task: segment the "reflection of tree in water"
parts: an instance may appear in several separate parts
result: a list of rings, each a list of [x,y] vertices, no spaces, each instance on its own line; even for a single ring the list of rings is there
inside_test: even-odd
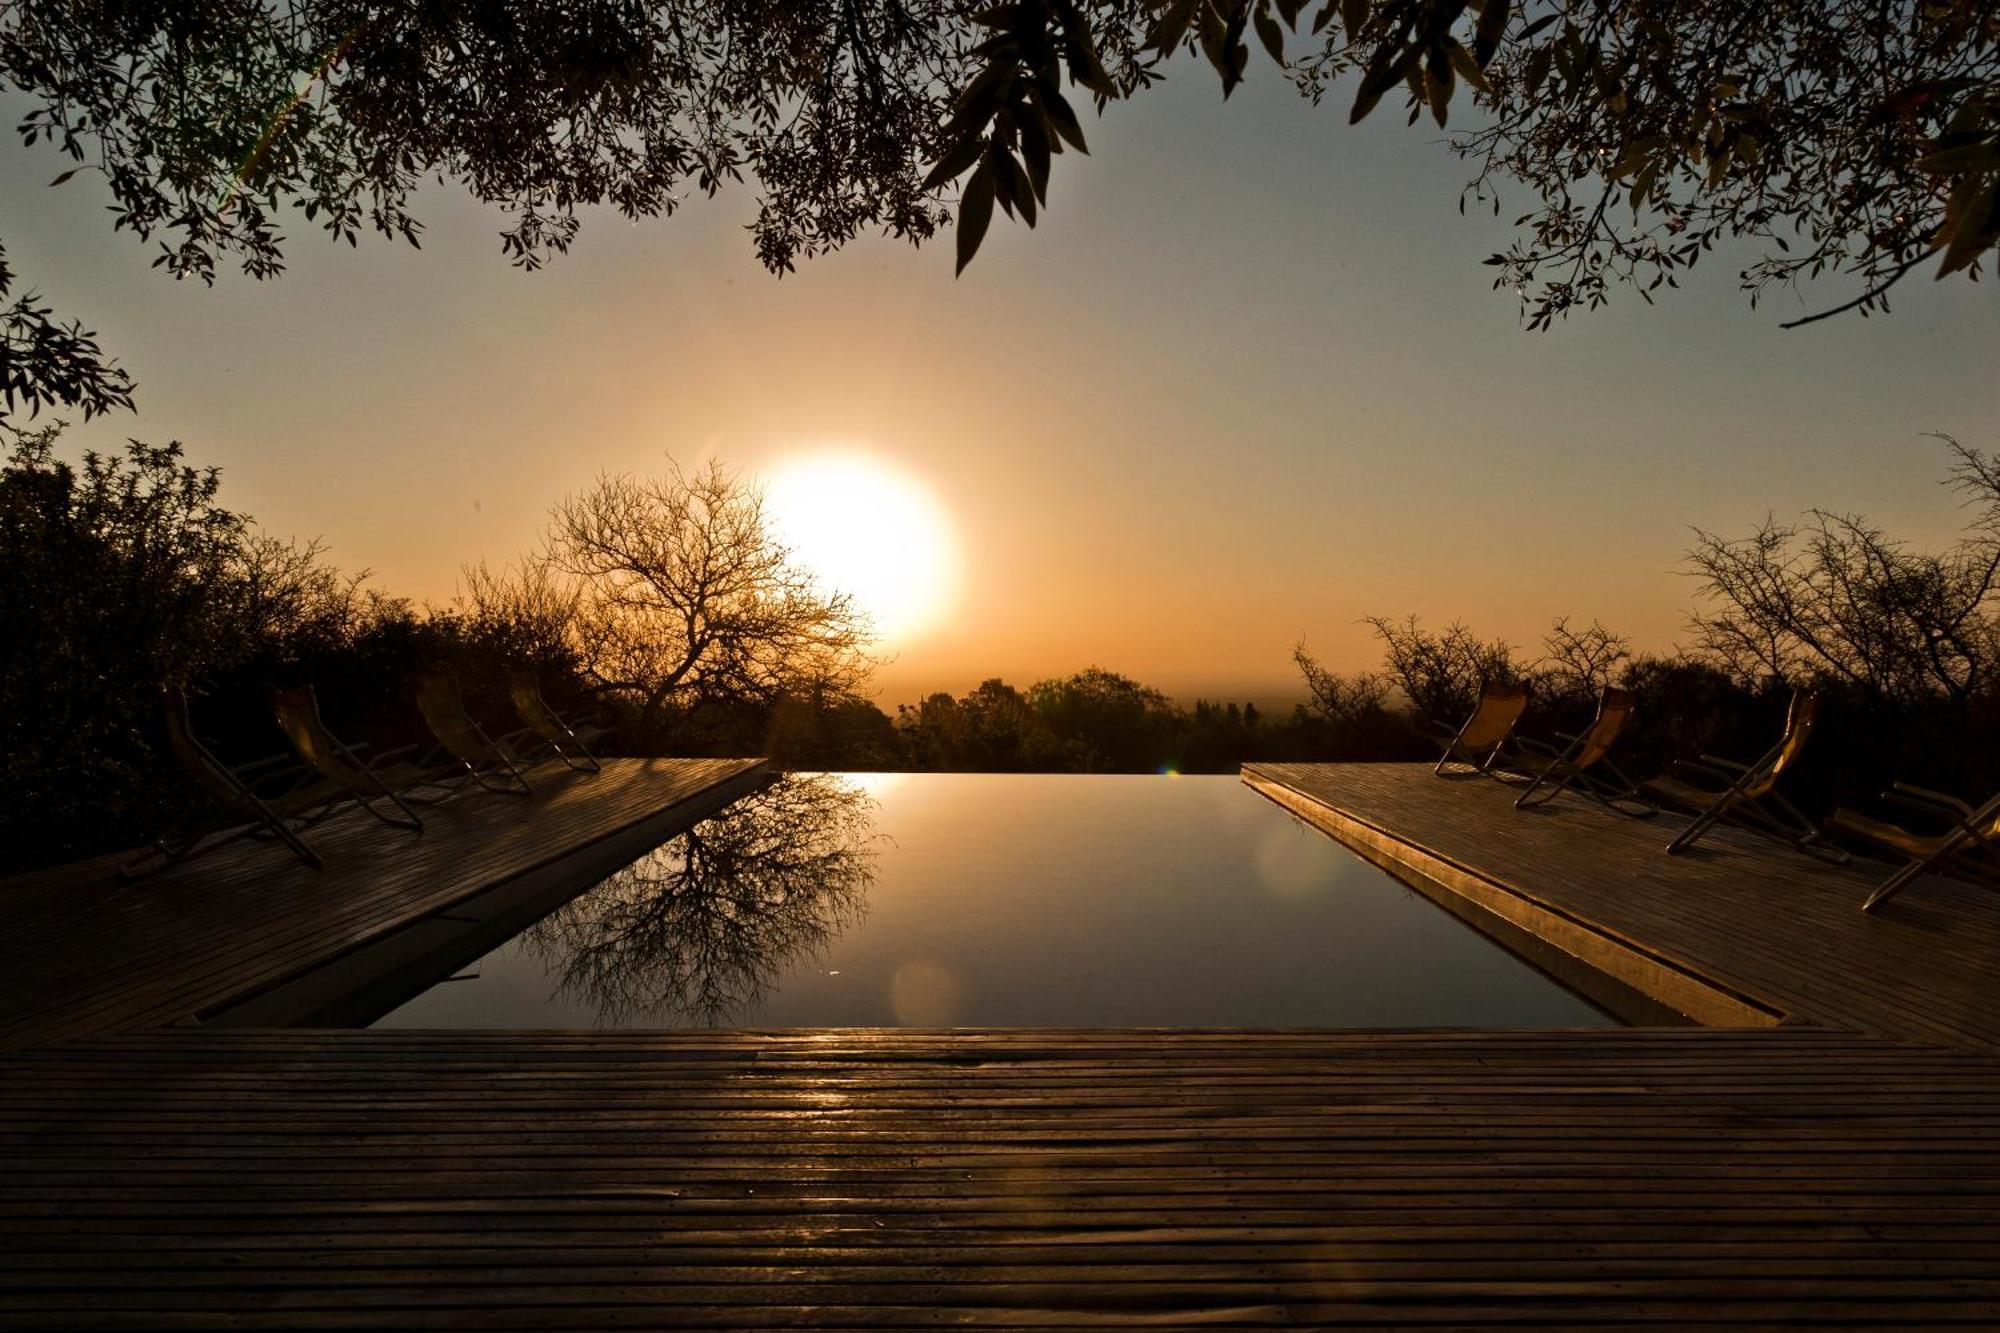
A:
[[[558,979],[557,996],[592,1003],[606,1025],[643,1015],[710,1026],[755,1008],[787,965],[820,949],[861,915],[873,873],[872,801],[863,791],[832,775],[789,775],[682,834],[538,923],[522,938]]]

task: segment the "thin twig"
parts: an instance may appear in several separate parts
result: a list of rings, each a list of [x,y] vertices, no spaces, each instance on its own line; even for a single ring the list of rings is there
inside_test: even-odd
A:
[[[1887,278],[1855,298],[1841,305],[1779,325],[1783,329],[1792,329],[1839,315],[1875,299],[1884,293],[1919,263],[1930,256],[1931,251],[1925,251],[1906,262]]]

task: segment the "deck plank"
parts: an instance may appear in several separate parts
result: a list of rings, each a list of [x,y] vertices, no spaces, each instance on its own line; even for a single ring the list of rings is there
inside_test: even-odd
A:
[[[372,1033],[175,1031],[78,1040],[58,1050],[0,1055],[0,1327],[670,1327],[1366,1323],[1431,1324],[1990,1324],[2000,1312],[2000,1063],[1981,1055],[1808,1028],[1501,1032],[1196,1032]]]
[[[1514,787],[1472,774],[1436,778],[1424,764],[1254,764],[1244,767],[1244,780],[1375,859],[1401,861],[1400,873],[1434,897],[1486,902],[1496,914],[1520,906],[1513,919],[1601,971],[1613,971],[1706,1022],[1803,1022],[1911,1040],[1993,1049],[2000,1037],[2000,893],[1931,876],[1872,915],[1858,910],[1870,887],[1888,871],[1872,862],[1833,867],[1752,833],[1725,829],[1712,834],[1688,854],[1668,857],[1663,848],[1681,825],[1672,814],[1645,821],[1622,818],[1586,800],[1565,797],[1539,813],[1513,809]],[[1719,1014],[1694,1012],[1699,1001],[1673,988],[1677,974],[1708,987]],[[1727,1011],[1731,997],[1747,1002],[1741,1014]]]
[[[1473,878],[1699,989],[1752,1025],[1532,1031],[796,1030],[717,1032],[451,1032],[163,1027],[575,846],[602,840],[733,778],[726,768],[619,769],[604,781],[551,782],[531,815],[498,800],[446,806],[414,851],[365,826],[322,835],[343,870],[315,876],[249,850],[139,886],[113,887],[87,869],[0,885],[22,931],[0,945],[15,1048],[0,1060],[0,1328],[447,1328],[1299,1326],[2000,1325],[2000,1060],[1992,1053],[1993,900],[1953,885],[1925,885],[1876,918],[1855,911],[1866,874],[1831,871],[1731,834],[1687,863],[1658,852],[1671,831],[1564,804],[1546,816],[1514,816],[1506,789],[1380,767],[1246,774],[1339,819]]]
[[[80,1035],[180,1023],[300,973],[618,833],[642,827],[669,835],[678,809],[696,811],[705,792],[730,789],[763,773],[762,762],[748,759],[658,760],[612,759],[595,775],[544,767],[533,774],[535,794],[527,800],[471,791],[427,810],[421,835],[392,829],[353,809],[310,832],[327,868],[314,872],[269,843],[242,842],[133,883],[118,881],[115,856],[0,881],[0,912],[9,926],[0,936],[0,1050]]]

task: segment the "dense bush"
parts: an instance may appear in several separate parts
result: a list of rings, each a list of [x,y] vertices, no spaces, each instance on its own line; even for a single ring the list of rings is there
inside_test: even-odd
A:
[[[164,752],[158,691],[169,684],[190,691],[197,728],[226,760],[239,761],[279,751],[283,744],[264,699],[269,687],[314,683],[335,731],[391,743],[418,742],[423,733],[411,699],[411,681],[431,665],[452,665],[467,682],[498,697],[506,662],[521,660],[504,624],[453,612],[427,615],[332,568],[317,546],[275,538],[220,503],[217,472],[187,465],[181,446],[131,443],[121,455],[85,454],[74,463],[58,456],[59,427],[17,436],[0,476],[0,766],[0,867],[22,868],[134,845],[187,815],[195,794]]]
[[[1458,722],[1486,679],[1525,680],[1533,699],[1523,727],[1542,734],[1587,722],[1602,687],[1619,683],[1639,696],[1620,758],[1641,775],[1702,751],[1748,759],[1772,744],[1794,685],[1820,689],[1824,720],[1790,789],[1810,809],[1867,797],[1895,778],[1977,795],[2000,787],[2000,632],[1990,606],[2000,574],[2000,469],[1957,444],[1949,482],[1974,503],[1964,538],[1942,553],[1915,552],[1853,516],[1815,514],[1732,541],[1700,533],[1689,561],[1704,585],[1690,649],[1643,656],[1605,626],[1556,620],[1534,655],[1456,624],[1434,632],[1414,620],[1372,619],[1385,658],[1379,671],[1344,676],[1295,651],[1310,702],[1276,715],[1233,701],[1181,705],[1135,679],[1095,667],[1018,688],[992,678],[960,697],[938,692],[889,716],[863,696],[862,626],[844,600],[821,598],[764,532],[755,492],[718,470],[646,484],[605,481],[559,508],[550,549],[501,574],[473,568],[452,607],[418,609],[330,566],[317,546],[276,539],[219,503],[217,474],[188,465],[178,444],[62,460],[54,428],[17,437],[0,479],[0,852],[10,870],[137,844],[183,813],[189,784],[163,757],[156,700],[162,683],[196,690],[197,727],[229,758],[252,758],[281,748],[264,696],[268,686],[314,683],[335,731],[391,745],[426,739],[410,695],[415,677],[441,665],[456,674],[476,715],[505,719],[507,670],[531,665],[556,706],[607,711],[626,753],[767,754],[786,768],[1105,772],[1230,772],[1248,760],[1402,760],[1436,753],[1419,721]],[[645,636],[608,615],[635,578],[647,582],[646,624],[674,622],[674,632]],[[685,557],[692,550],[735,550],[750,583],[708,578]],[[615,558],[579,559],[583,545]]]
[[[2000,462],[1945,437],[1953,462],[1943,483],[1963,499],[1971,516],[1959,539],[1938,552],[1916,550],[1856,515],[1814,509],[1791,524],[1770,520],[1742,539],[1697,530],[1687,567],[1700,582],[1701,601],[1690,618],[1694,644],[1670,655],[1634,655],[1627,640],[1594,622],[1581,631],[1558,619],[1534,658],[1457,623],[1431,632],[1414,620],[1370,619],[1385,647],[1382,673],[1347,677],[1327,671],[1301,647],[1296,656],[1319,713],[1348,725],[1402,705],[1423,717],[1453,723],[1467,714],[1483,680],[1525,681],[1532,695],[1524,725],[1530,732],[1572,728],[1588,719],[1600,689],[1614,683],[1635,691],[1638,703],[1620,751],[1628,769],[1656,772],[1677,758],[1706,752],[1748,760],[1775,742],[1792,689],[1810,686],[1821,695],[1821,718],[1804,761],[1786,781],[1795,799],[1822,812],[1838,801],[1865,802],[1892,781],[1908,781],[1980,797],[2000,787],[2000,619],[1993,604],[2000,589]]]

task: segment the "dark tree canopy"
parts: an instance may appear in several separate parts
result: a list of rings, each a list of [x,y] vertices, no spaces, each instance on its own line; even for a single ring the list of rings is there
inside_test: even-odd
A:
[[[63,457],[58,426],[22,432],[0,456],[0,780],[0,868],[100,847],[96,839],[146,823],[179,797],[178,785],[165,780],[148,731],[162,683],[194,688],[246,668],[260,684],[289,661],[317,657],[408,609],[371,596],[324,561],[317,545],[275,538],[220,502],[218,472],[189,465],[178,442],[156,447],[134,441],[120,454]]]
[[[1357,120],[1398,89],[1442,124],[1462,84],[1475,108],[1456,146],[1476,164],[1471,196],[1498,206],[1501,189],[1529,200],[1514,249],[1492,259],[1537,328],[1628,280],[1650,292],[1720,242],[1745,237],[1764,251],[1742,274],[1750,292],[1830,274],[1845,276],[1863,313],[1880,307],[1888,285],[1928,260],[1936,273],[1974,273],[2000,233],[2000,18],[1986,0],[1871,5],[1849,0],[1177,0],[720,0],[199,0],[159,6],[108,0],[18,0],[0,12],[0,88],[24,97],[23,141],[51,144],[109,189],[114,225],[158,247],[158,266],[207,281],[225,261],[261,278],[281,271],[286,228],[303,222],[353,244],[367,230],[418,242],[412,195],[427,180],[451,181],[510,212],[503,248],[528,268],[570,245],[583,209],[607,204],[632,217],[669,213],[685,195],[746,181],[757,191],[756,252],[776,272],[872,229],[922,243],[946,222],[954,188],[961,267],[999,209],[1032,224],[1046,200],[1053,156],[1086,144],[1078,105],[1138,94],[1184,46],[1207,57],[1227,92],[1245,76],[1254,39],[1315,101],[1336,90]],[[79,328],[53,320],[31,296],[2,311],[5,410],[123,405],[130,387]]]

